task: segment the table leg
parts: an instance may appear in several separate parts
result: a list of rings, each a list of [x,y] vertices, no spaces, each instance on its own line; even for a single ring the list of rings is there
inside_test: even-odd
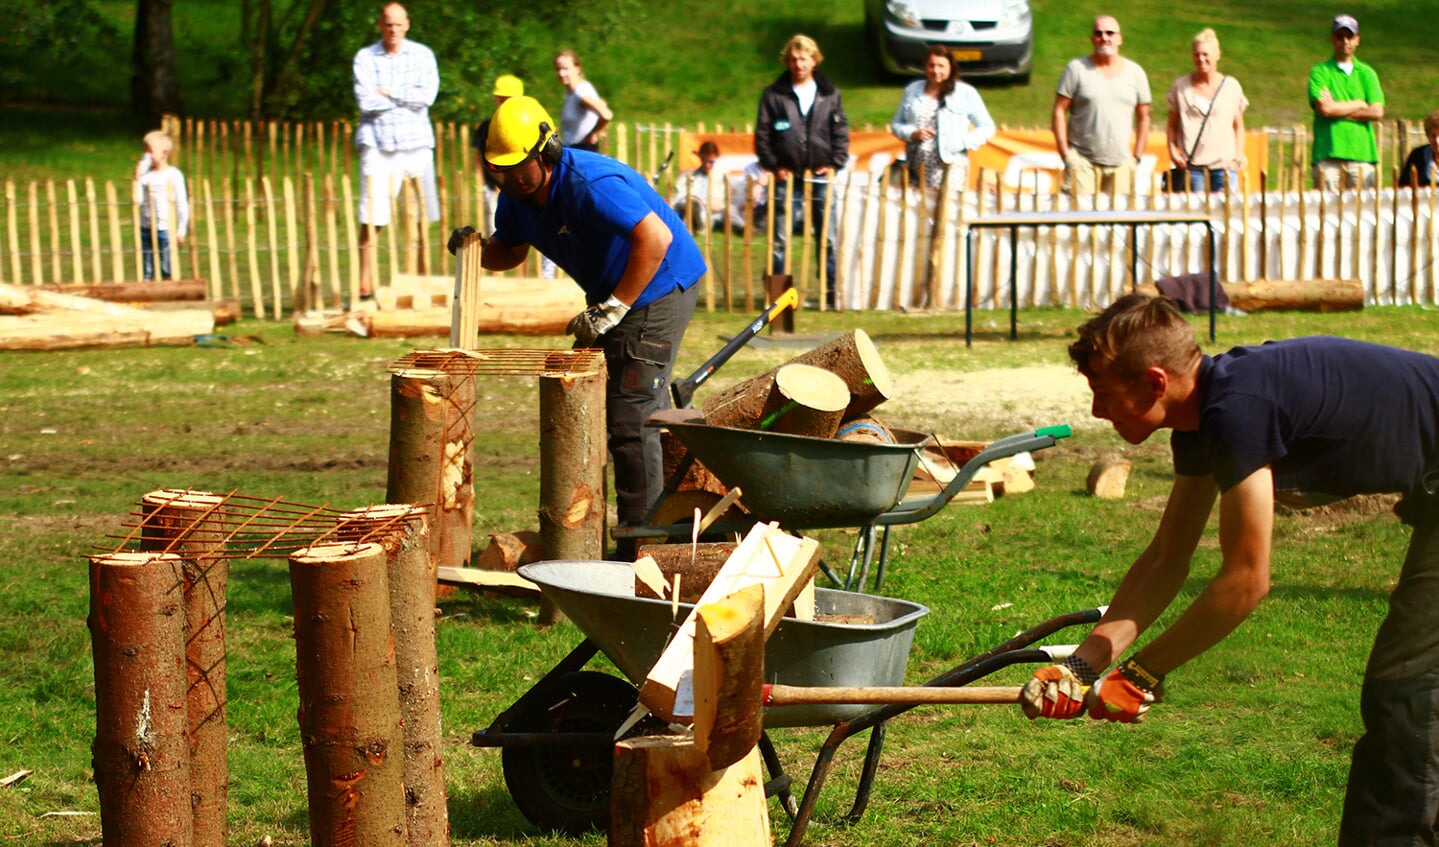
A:
[[[972,347],[972,321],[973,299],[973,250],[974,228],[966,229],[965,269],[966,281],[965,304],[965,339],[967,348]]]
[[[1011,252],[1009,277],[1011,304],[1011,327],[1010,340],[1017,340],[1017,237],[1018,227],[1013,225],[1010,229],[1010,248]]]

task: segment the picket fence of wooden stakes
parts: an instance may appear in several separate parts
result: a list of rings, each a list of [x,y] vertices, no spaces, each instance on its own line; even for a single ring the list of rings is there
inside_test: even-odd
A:
[[[1255,186],[1244,177],[1231,191],[1164,195],[1153,183],[1124,194],[1074,198],[1054,191],[1054,174],[1016,168],[978,173],[977,186],[935,191],[911,187],[900,166],[849,169],[838,174],[827,204],[836,224],[816,239],[809,230],[791,235],[787,268],[774,268],[769,247],[775,222],[757,214],[749,190],[743,204],[744,227],[712,229],[693,221],[709,270],[703,284],[703,308],[747,312],[762,307],[769,273],[790,273],[805,300],[825,309],[819,247],[835,250],[839,305],[846,309],[962,309],[965,305],[965,221],[1002,212],[1061,212],[1079,209],[1203,211],[1215,221],[1218,278],[1228,283],[1268,280],[1359,280],[1368,304],[1434,303],[1439,282],[1435,189],[1397,189],[1395,164],[1421,135],[1414,124],[1397,123],[1384,131],[1384,188],[1323,193],[1307,188],[1309,137],[1303,128],[1270,129],[1270,167]],[[170,244],[174,278],[205,278],[212,300],[240,300],[248,314],[278,320],[301,308],[342,308],[359,298],[357,192],[348,123],[266,124],[183,119],[170,126],[185,141],[176,160],[188,178],[191,212],[189,238]],[[1008,308],[1010,267],[1014,268],[1019,306],[1101,306],[1135,284],[1208,269],[1202,226],[1169,225],[1133,231],[1121,226],[1026,228],[1012,243],[1004,231],[977,231],[972,256],[976,308]],[[4,235],[0,242],[0,282],[23,284],[122,282],[141,278],[140,209],[133,182],[88,178],[4,183]],[[397,274],[453,274],[453,263],[444,246],[451,227],[469,223],[489,234],[492,211],[464,124],[436,124],[440,220],[426,221],[417,181],[396,187],[391,225],[380,229],[373,255],[380,284]],[[612,149],[652,178],[679,142],[679,127],[620,124],[607,140]],[[715,202],[729,206],[730,180],[710,180]],[[539,260],[534,252],[515,275],[538,276]],[[676,167],[669,167],[657,188],[672,192]],[[152,201],[173,206],[176,197],[155,197]]]

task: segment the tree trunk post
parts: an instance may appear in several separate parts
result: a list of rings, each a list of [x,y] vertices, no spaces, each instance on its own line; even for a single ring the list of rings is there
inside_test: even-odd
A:
[[[197,845],[225,845],[228,782],[226,604],[229,561],[221,555],[227,534],[223,514],[224,498],[211,493],[176,490],[156,490],[142,497],[142,551],[176,553],[182,561],[187,687],[188,736],[194,840]]]
[[[772,845],[759,748],[755,745],[746,757],[730,767],[714,770],[691,736],[639,736],[615,743],[608,847],[756,847]]]
[[[87,622],[91,632],[96,690],[96,735],[92,749],[104,844],[114,847],[192,846],[193,822],[190,799],[190,757],[186,737],[187,723],[183,609],[181,602],[182,561],[178,555],[122,552],[89,558],[91,611]]]
[[[421,506],[394,504],[353,511],[342,516],[342,533],[355,530],[362,534],[383,531],[375,540],[384,547],[387,559],[388,588],[400,711],[403,724],[404,752],[403,776],[408,847],[446,847],[450,839],[442,755],[438,666],[435,623],[436,570],[430,551],[427,509]]]
[[[379,544],[322,544],[298,550],[288,558],[294,610],[299,706],[298,716],[307,773],[311,842],[314,847],[402,847],[406,844],[403,756],[392,755],[402,749],[403,739],[390,622],[385,549]]]
[[[540,435],[540,499],[538,518],[545,559],[557,560],[598,560],[604,557],[606,504],[605,482],[606,434],[605,370],[585,373],[568,372],[566,362],[555,362],[556,371],[547,371],[539,377]],[[547,600],[541,599],[541,624],[558,621],[562,615]]]
[[[460,567],[469,564],[473,532],[474,500],[472,443],[475,408],[475,381],[473,375],[426,368],[405,368],[391,375],[391,424],[386,502],[394,504],[425,504],[430,510],[430,544],[436,566]]]

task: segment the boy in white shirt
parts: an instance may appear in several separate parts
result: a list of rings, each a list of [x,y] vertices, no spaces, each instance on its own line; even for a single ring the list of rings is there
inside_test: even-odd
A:
[[[152,281],[155,277],[155,250],[159,249],[161,278],[172,279],[170,233],[174,232],[176,244],[183,244],[187,233],[190,214],[185,178],[179,169],[169,164],[168,160],[174,146],[173,141],[165,132],[157,130],[145,134],[143,141],[146,151],[137,164],[135,171],[136,200],[140,205],[140,235],[144,281]],[[172,208],[175,220],[171,220]]]

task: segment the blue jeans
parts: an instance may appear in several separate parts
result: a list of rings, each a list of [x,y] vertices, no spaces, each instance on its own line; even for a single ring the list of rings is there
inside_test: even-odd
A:
[[[833,211],[827,221],[825,217],[825,207],[830,184],[828,180],[817,179],[811,185],[811,198],[809,210],[804,210],[803,218],[809,225],[811,235],[814,240],[817,258],[823,261],[826,270],[825,297],[827,305],[834,306],[835,273]],[[785,263],[787,242],[790,231],[786,223],[790,221],[787,209],[802,207],[804,184],[798,180],[792,179],[788,181],[777,181],[775,189],[775,216],[774,239],[772,247],[774,273],[793,273],[794,268],[787,268]],[[820,254],[821,232],[829,232],[822,255]]]
[[[1223,192],[1227,185],[1233,183],[1237,186],[1237,174],[1234,170],[1215,168],[1211,169],[1195,167],[1186,168],[1187,186],[1190,192],[1201,192],[1205,191],[1205,178],[1207,173],[1210,192]]]
[[[154,244],[152,240],[152,230],[143,226],[140,230],[142,255],[143,277],[144,281],[151,281],[155,279]],[[159,230],[154,241],[158,246],[160,253],[160,264],[162,278],[167,280],[172,278],[171,258],[169,234],[167,230]]]

